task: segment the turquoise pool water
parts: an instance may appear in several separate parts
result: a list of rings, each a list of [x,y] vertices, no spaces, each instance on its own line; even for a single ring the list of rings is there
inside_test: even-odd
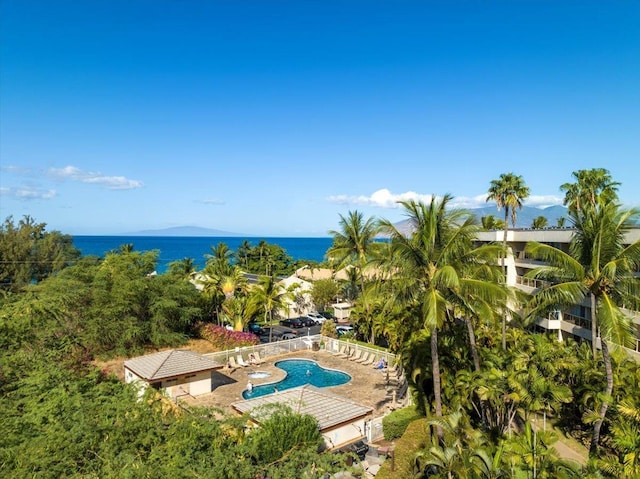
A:
[[[275,388],[280,391],[308,384],[321,388],[335,386],[344,384],[351,380],[351,375],[337,370],[326,369],[318,365],[315,361],[296,359],[285,360],[279,361],[274,365],[287,373],[285,378],[278,382],[265,384],[254,386],[252,391],[245,390],[242,394],[244,399],[250,399],[270,394],[275,392]]]

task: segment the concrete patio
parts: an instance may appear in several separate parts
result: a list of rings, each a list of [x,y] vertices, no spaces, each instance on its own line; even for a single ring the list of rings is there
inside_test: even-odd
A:
[[[343,371],[349,374],[352,379],[346,384],[327,388],[334,394],[340,395],[358,403],[372,408],[374,417],[378,417],[384,415],[392,404],[393,396],[392,391],[397,389],[397,382],[396,375],[392,373],[387,374],[387,370],[374,369],[372,365],[362,365],[348,359],[337,356],[325,350],[314,351],[310,350],[300,350],[290,353],[269,357],[262,365],[252,365],[248,367],[226,368],[212,372],[212,392],[196,397],[181,397],[179,402],[192,406],[215,407],[219,408],[226,412],[232,413],[231,403],[243,400],[242,393],[246,388],[249,380],[256,386],[266,383],[276,382],[284,378],[286,372],[274,366],[275,362],[284,359],[307,359],[315,361],[322,367]],[[249,374],[258,371],[263,371],[271,374],[268,378],[249,378]]]

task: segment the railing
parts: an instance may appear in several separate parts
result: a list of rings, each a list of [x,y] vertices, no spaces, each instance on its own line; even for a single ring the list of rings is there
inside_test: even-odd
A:
[[[320,343],[324,338],[320,335],[309,335],[295,338],[296,339],[274,341],[274,342],[252,346],[241,347],[230,350],[204,354],[208,358],[225,365],[229,363],[229,357],[235,358],[240,354],[247,362],[251,354],[258,352],[262,359],[296,351],[314,349],[314,342],[319,347]]]
[[[294,339],[276,341],[269,343],[243,347],[218,352],[203,354],[207,357],[217,362],[225,365],[229,363],[229,357],[236,358],[239,354],[247,361],[252,353],[258,352],[262,359],[281,355],[296,351],[309,350],[323,346],[327,351],[334,353],[338,352],[344,347],[349,350],[353,350],[367,352],[375,354],[377,358],[384,357],[388,364],[392,364],[396,359],[396,355],[385,349],[374,348],[355,342],[327,337],[319,335],[302,336]]]
[[[585,328],[590,330],[591,326],[591,320],[578,316],[568,313],[563,313],[563,321],[571,323],[577,326]]]
[[[520,284],[520,285],[537,289],[542,289],[551,286],[552,284],[551,282],[533,278],[529,278],[522,276],[516,276],[516,284]]]

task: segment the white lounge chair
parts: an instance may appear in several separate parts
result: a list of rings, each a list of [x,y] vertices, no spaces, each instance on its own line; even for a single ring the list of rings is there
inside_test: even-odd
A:
[[[346,349],[344,353],[341,353],[337,355],[338,357],[345,358],[349,358],[350,355],[353,354],[353,350],[347,349]]]
[[[264,364],[264,359],[260,358],[260,354],[257,350],[249,355],[249,364]]]
[[[366,352],[363,357],[362,357],[358,360],[356,360],[356,362],[361,364],[370,359],[368,358],[373,354],[369,352]]]
[[[372,365],[376,359],[376,357],[374,353],[370,354],[369,358],[361,363],[363,365]]]
[[[346,351],[346,346],[342,346],[338,352],[334,352],[332,353],[336,356],[344,355]]]
[[[237,369],[240,367],[233,356],[230,356],[228,359],[228,366],[232,369]]]
[[[238,364],[243,367],[247,367],[251,365],[243,359],[242,355],[237,355],[236,359]]]
[[[363,351],[362,350],[358,350],[355,354],[349,357],[349,360],[353,361],[357,361],[360,359],[361,359]]]

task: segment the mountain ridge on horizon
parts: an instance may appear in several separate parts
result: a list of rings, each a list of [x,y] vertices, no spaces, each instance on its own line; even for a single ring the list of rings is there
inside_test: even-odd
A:
[[[177,226],[168,228],[144,230],[133,232],[123,233],[122,236],[200,236],[223,237],[259,237],[262,235],[252,235],[196,226]],[[567,216],[567,208],[563,206],[555,205],[544,208],[531,207],[525,206],[521,209],[517,211],[516,227],[529,227],[535,217],[544,216],[549,220],[549,227],[557,222],[558,218]],[[495,205],[476,208],[467,209],[479,218],[483,216],[492,215],[499,219],[504,219],[504,210],[499,210]],[[394,224],[400,228],[409,220],[402,220]]]

